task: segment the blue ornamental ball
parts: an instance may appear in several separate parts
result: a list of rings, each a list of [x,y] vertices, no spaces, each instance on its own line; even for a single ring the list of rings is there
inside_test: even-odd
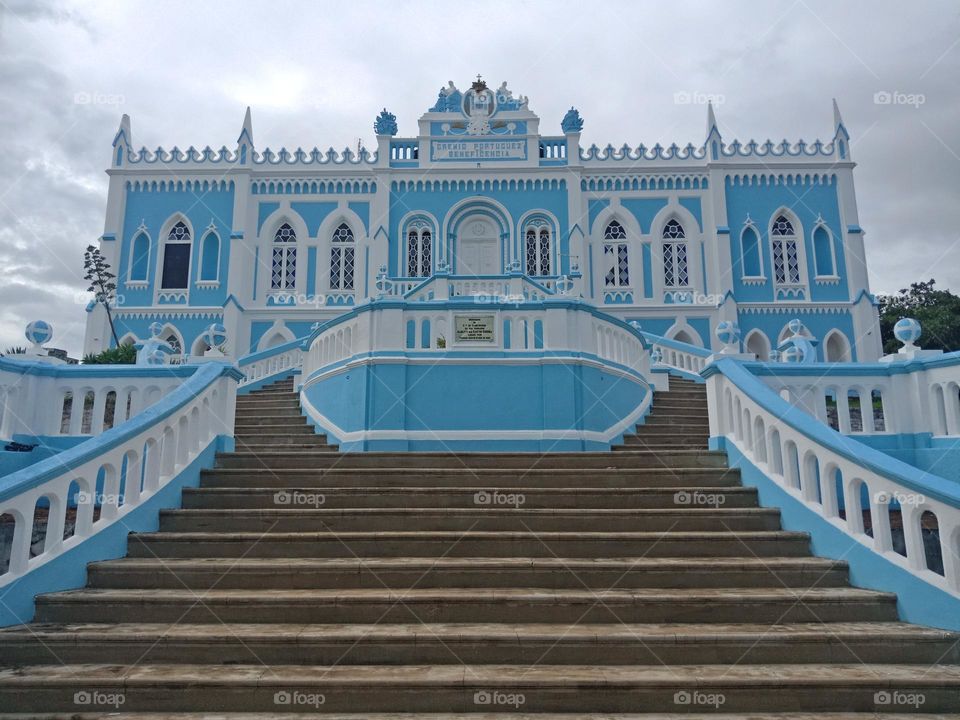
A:
[[[53,336],[53,328],[48,322],[41,320],[36,320],[29,323],[26,327],[25,332],[25,336],[29,342],[37,345],[41,345],[50,341]]]
[[[662,351],[658,348],[654,348],[651,353],[650,359],[652,364],[656,365],[661,363],[662,357]]]
[[[156,338],[160,335],[162,331],[164,326],[159,322],[152,322],[148,327],[152,337]]]
[[[794,319],[788,322],[788,328],[793,335],[800,335],[803,328],[802,322],[798,319]]]
[[[921,325],[916,319],[910,318],[903,318],[896,323],[893,329],[894,334],[897,340],[906,345],[915,343],[919,338],[921,334]]]
[[[204,333],[204,340],[210,347],[218,347],[226,341],[227,337],[226,329],[222,324],[214,323],[207,328]]]
[[[777,350],[772,350],[769,354],[769,362],[779,362],[781,358],[781,353]]]
[[[736,322],[728,321],[722,321],[717,326],[715,330],[716,337],[725,345],[733,345],[739,342],[741,335],[740,328]]]

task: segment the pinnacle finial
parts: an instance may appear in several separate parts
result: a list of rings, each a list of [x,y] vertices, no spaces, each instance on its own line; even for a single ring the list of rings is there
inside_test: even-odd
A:
[[[250,106],[247,106],[241,132],[238,138],[238,144],[242,144],[245,140],[250,146],[254,145],[253,139],[252,126],[251,110]]]
[[[835,129],[836,128],[844,124],[841,115],[838,105],[837,101],[834,97],[832,100],[833,117]]]
[[[119,126],[112,145],[116,146],[120,142],[122,137],[124,142],[128,147],[132,146],[132,141],[131,122],[128,114],[122,114]]]
[[[707,111],[707,137],[708,137],[715,132],[720,135],[713,107],[712,102],[708,102]]]

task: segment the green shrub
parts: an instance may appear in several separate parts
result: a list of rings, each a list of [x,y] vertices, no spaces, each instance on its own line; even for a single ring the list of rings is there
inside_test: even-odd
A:
[[[119,346],[107,349],[97,354],[88,354],[83,359],[83,364],[135,364],[136,360],[136,348],[132,345],[123,344]]]

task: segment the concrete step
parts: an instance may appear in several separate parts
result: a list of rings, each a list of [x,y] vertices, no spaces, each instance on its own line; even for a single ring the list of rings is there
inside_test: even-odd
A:
[[[196,558],[188,559],[128,558],[91,563],[88,567],[88,586],[96,588],[242,589],[253,588],[296,589],[328,588],[459,588],[531,587],[560,589],[661,588],[786,587],[797,588],[846,586],[849,572],[845,562],[808,557],[726,557],[657,558],[647,557],[602,558],[545,557],[537,558],[431,557],[298,559],[284,558]]]
[[[518,712],[511,709],[507,712],[429,713],[338,713],[323,713],[324,720],[743,720],[744,715],[723,713],[666,713],[646,714],[624,713],[532,713]],[[300,720],[306,715],[296,712],[232,712],[226,716],[222,713],[191,712],[133,713],[122,712],[96,713],[84,713],[63,714],[0,714],[0,720],[108,720]],[[918,715],[897,713],[853,712],[779,713],[751,712],[748,720],[914,720]],[[960,720],[960,714],[935,713],[922,715],[927,720]]]
[[[301,414],[292,415],[256,413],[248,413],[243,415],[238,415],[236,419],[235,428],[239,429],[241,428],[270,427],[274,426],[279,427],[293,427],[307,424],[307,418]]]
[[[312,467],[304,460],[298,467],[278,468],[246,462],[247,467],[219,468],[201,471],[201,488],[355,488],[373,486],[382,488],[423,487],[461,487],[468,490],[532,487],[547,489],[622,488],[691,490],[699,486],[723,489],[741,486],[740,470],[723,467],[707,468],[679,468],[660,465],[640,468],[541,469],[537,468],[444,468],[416,469],[392,467],[370,468],[344,467],[347,457],[337,454],[345,463],[324,463],[325,467]],[[629,452],[624,451],[608,457],[612,463]],[[320,465],[314,453],[309,460],[315,465]]]
[[[251,624],[175,625],[142,623],[128,624],[86,624],[21,626],[0,631],[0,664],[22,666],[59,663],[182,664],[242,665],[257,662],[272,665],[449,665],[454,663],[532,665],[636,665],[779,664],[824,663],[945,664],[958,662],[960,636],[949,632],[898,623],[849,622],[766,625],[668,624],[587,624],[570,626],[541,623],[399,624],[351,625]]]
[[[475,484],[468,487],[452,486],[386,487],[377,485],[353,487],[323,486],[323,508],[406,507],[435,508],[477,507],[478,501],[501,501],[495,494],[522,495],[524,508],[586,509],[599,508],[645,509],[691,507],[749,508],[758,506],[756,488],[740,487],[721,488],[705,486],[690,486],[680,490],[670,487],[609,487],[542,488],[530,485],[511,486],[508,492],[496,487]],[[181,505],[186,509],[214,508],[233,509],[269,508],[291,504],[297,494],[306,495],[319,492],[318,488],[293,485],[281,489],[266,487],[235,488],[229,487],[183,488]]]
[[[41,665],[0,673],[0,706],[7,712],[76,712],[75,694],[97,689],[98,697],[122,696],[125,713],[146,709],[156,712],[195,710],[267,713],[290,709],[300,712],[346,713],[397,712],[476,712],[488,709],[503,711],[522,708],[526,712],[634,712],[641,707],[648,713],[720,709],[727,713],[750,713],[756,710],[817,713],[839,709],[867,713],[886,706],[877,704],[877,693],[909,699],[923,695],[922,713],[953,713],[960,705],[960,667],[947,665],[874,664],[708,665],[607,665],[508,665],[322,666],[298,665],[270,666],[256,665],[140,665],[119,668],[113,665]]]
[[[302,411],[298,403],[292,403],[281,405],[274,403],[270,403],[259,406],[248,406],[238,407],[236,413],[236,423],[247,423],[250,419],[264,415],[287,417],[302,417]]]
[[[530,509],[522,506],[519,496],[514,493],[501,494],[505,502],[496,507],[452,508],[353,508],[327,509],[322,507],[325,497],[317,492],[301,495],[287,493],[287,502],[274,508],[256,509],[167,509],[160,512],[159,532],[212,533],[251,532],[276,533],[327,531],[331,532],[450,531],[582,532],[767,531],[780,529],[780,510],[763,508],[718,508],[688,507],[665,509]]]
[[[709,428],[708,417],[706,412],[700,413],[688,411],[683,413],[659,414],[655,412],[651,413],[645,420],[644,425],[648,426],[655,425],[673,426],[696,427],[703,426]]]
[[[696,434],[685,433],[681,434],[662,433],[641,430],[636,433],[624,436],[622,445],[652,448],[677,448],[704,447],[708,441],[708,433]]]
[[[431,468],[480,469],[484,468],[559,469],[634,468],[726,467],[726,453],[692,448],[668,453],[648,451],[562,454],[504,453],[449,454],[443,453],[354,453],[332,456],[326,453],[293,453],[289,452],[261,453],[255,456],[242,452],[217,455],[219,467],[236,468],[254,467],[287,468],[324,467],[335,465],[339,468],[378,468],[387,467],[415,469]]]
[[[285,590],[263,589],[224,590],[217,588],[204,591],[202,597],[187,589],[84,589],[37,596],[37,623],[85,623],[109,621],[113,623],[327,623],[556,623],[579,624],[602,623],[739,623],[888,622],[896,620],[896,595],[849,588],[815,588],[799,590],[778,587],[665,590],[661,588],[604,590],[523,588],[454,588],[394,590],[383,588]]]
[[[281,558],[450,556],[455,557],[539,557],[552,556],[575,557],[694,557],[709,556],[736,557],[752,554],[758,557],[809,555],[809,537],[806,533],[771,531],[733,533],[727,532],[572,532],[444,531],[422,532],[340,532],[263,533],[257,532],[215,533],[131,533],[127,551],[130,557],[264,557]]]

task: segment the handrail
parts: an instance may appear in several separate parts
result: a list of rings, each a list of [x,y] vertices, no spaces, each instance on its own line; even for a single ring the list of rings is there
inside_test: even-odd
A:
[[[855,539],[927,582],[960,597],[960,562],[955,545],[960,541],[960,488],[953,482],[923,471],[839,433],[783,399],[735,359],[720,359],[707,366],[701,373],[708,383],[711,436],[726,438],[767,475],[824,518]],[[920,526],[922,514],[928,511],[936,515],[943,553],[944,577],[928,569]],[[901,506],[906,544],[906,558],[893,551],[889,517],[891,502]],[[866,486],[873,537],[866,535],[861,511],[861,486]],[[836,482],[842,479],[842,497],[846,511],[841,519]]]
[[[238,366],[243,374],[243,378],[239,385],[243,387],[266,380],[267,378],[297,370],[302,366],[306,338],[301,337],[264,350],[249,354],[239,359]]]
[[[9,568],[0,577],[0,586],[5,585],[87,539],[155,494],[193,461],[218,435],[233,435],[234,383],[243,376],[231,365],[212,362],[201,367],[172,393],[132,419],[57,455],[5,477],[0,492],[0,516],[10,515],[15,523]],[[38,557],[30,557],[31,538],[35,522],[35,509],[42,498],[49,508],[43,551]],[[67,511],[74,499],[73,487],[79,496],[74,534],[64,538]],[[95,508],[100,506],[100,516],[95,517]]]
[[[640,333],[651,345],[660,345],[692,354],[702,358],[710,357],[713,354],[711,350],[680,341],[666,338],[641,330]]]

